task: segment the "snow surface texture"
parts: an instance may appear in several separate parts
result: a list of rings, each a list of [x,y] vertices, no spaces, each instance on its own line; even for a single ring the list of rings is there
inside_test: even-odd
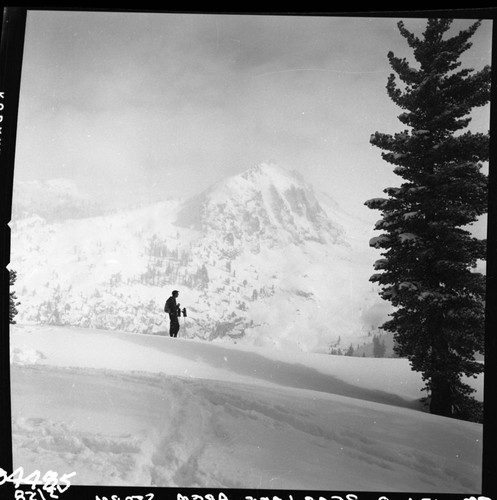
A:
[[[216,343],[188,339],[66,327],[13,325],[11,329],[11,358],[14,467],[44,471],[47,467],[61,474],[76,471],[72,484],[245,488],[473,493],[481,490],[482,425],[431,415],[422,411],[419,402],[422,381],[420,375],[411,371],[405,359],[355,358]],[[482,379],[470,380],[481,399]]]
[[[47,195],[37,197],[34,186],[15,185],[14,204],[23,202],[12,224],[12,258],[10,267],[17,271],[16,292],[22,304],[16,321],[20,323],[67,325],[142,333],[165,334],[169,328],[162,307],[173,289],[180,290],[179,302],[188,309],[189,318],[182,326],[183,337],[325,353],[340,337],[342,347],[364,343],[386,318],[390,306],[379,297],[377,286],[368,281],[379,253],[367,245],[374,228],[346,214],[328,197],[319,195],[297,175],[272,164],[257,166],[239,175],[224,179],[194,198],[183,201],[170,200],[94,217],[62,219],[66,203],[69,215],[78,198],[70,203],[72,191],[68,189],[65,197],[58,197],[59,189],[49,189]],[[54,210],[38,211],[50,201]],[[58,213],[57,220],[45,214]]]

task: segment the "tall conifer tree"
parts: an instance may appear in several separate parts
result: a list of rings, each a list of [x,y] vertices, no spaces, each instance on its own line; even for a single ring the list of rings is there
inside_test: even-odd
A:
[[[382,158],[395,166],[394,172],[403,179],[399,187],[385,188],[386,197],[366,201],[368,208],[381,210],[382,217],[374,228],[384,232],[370,241],[371,246],[382,250],[382,258],[375,262],[376,273],[369,279],[382,285],[380,295],[396,308],[382,328],[394,333],[397,354],[408,358],[413,369],[422,373],[428,395],[430,413],[479,421],[478,413],[481,408],[471,395],[474,390],[461,380],[463,375],[472,377],[483,371],[483,366],[475,360],[475,353],[484,351],[484,319],[485,277],[474,270],[478,261],[486,258],[486,242],[473,237],[467,227],[487,211],[487,178],[481,171],[482,163],[489,159],[489,135],[464,131],[470,122],[469,114],[472,109],[487,104],[490,99],[490,66],[476,72],[472,69],[460,69],[459,56],[472,45],[469,41],[480,25],[480,20],[452,37],[447,33],[453,21],[449,19],[429,19],[421,39],[408,31],[402,21],[398,23],[399,31],[413,51],[415,66],[389,52],[388,58],[393,71],[387,82],[388,96],[404,111],[397,117],[408,129],[393,135],[377,132],[371,136],[370,142],[383,150]]]

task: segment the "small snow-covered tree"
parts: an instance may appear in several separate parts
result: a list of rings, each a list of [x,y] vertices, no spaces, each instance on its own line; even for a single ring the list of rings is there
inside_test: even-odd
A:
[[[469,114],[472,109],[487,104],[490,98],[490,69],[487,65],[479,73],[471,69],[460,69],[459,56],[471,46],[469,40],[482,23],[478,21],[452,37],[447,35],[452,23],[452,19],[429,19],[423,35],[419,38],[407,30],[402,21],[398,23],[399,31],[413,50],[416,67],[390,52],[387,57],[394,72],[388,77],[387,90],[389,96],[403,111],[398,118],[408,129],[393,135],[375,132],[369,142],[383,150],[382,158],[395,166],[394,172],[405,181],[399,186],[384,189],[389,198],[376,198],[365,202],[369,208],[381,210],[382,218],[374,228],[384,232],[370,241],[371,246],[382,250],[382,257],[374,264],[377,272],[369,279],[381,285],[380,295],[395,306],[395,310],[382,328],[394,333],[396,353],[409,359],[413,369],[422,373],[429,396],[430,413],[473,420],[476,402],[471,395],[473,389],[461,380],[462,375],[474,377],[483,371],[483,365],[475,360],[475,353],[484,349],[484,316],[485,280],[483,275],[474,271],[478,260],[485,259],[486,243],[474,237],[466,228],[487,211],[487,178],[480,170],[489,157],[489,134],[463,132],[470,122]]]
[[[9,298],[9,324],[16,324],[15,317],[18,313],[17,307],[21,303],[17,301],[17,297],[15,291],[10,291]],[[17,278],[17,272],[13,270],[9,270],[9,283],[11,287],[14,285]]]

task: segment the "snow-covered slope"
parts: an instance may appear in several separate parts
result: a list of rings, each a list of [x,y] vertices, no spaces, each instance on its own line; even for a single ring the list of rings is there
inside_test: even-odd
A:
[[[205,342],[201,341],[77,328],[20,325],[11,327],[11,355],[14,467],[22,465],[25,470],[55,470],[61,473],[77,472],[71,484],[96,484],[194,487],[296,489],[344,491],[382,491],[474,493],[480,491],[482,426],[423,413],[418,401],[423,384],[420,375],[412,372],[404,359],[353,358]],[[481,380],[471,381],[481,398]]]
[[[370,230],[363,222],[346,215],[329,198],[325,200],[298,176],[275,165],[264,164],[219,182],[194,198],[181,203],[171,200],[104,216],[51,222],[37,216],[16,220],[12,226],[12,268],[18,271],[19,322],[116,329],[145,333],[165,334],[168,328],[162,306],[173,289],[180,289],[180,303],[188,308],[189,318],[182,326],[182,334],[187,337],[323,352],[339,338],[360,342],[386,318],[387,304],[380,299],[374,286],[368,282],[374,260],[368,245]]]

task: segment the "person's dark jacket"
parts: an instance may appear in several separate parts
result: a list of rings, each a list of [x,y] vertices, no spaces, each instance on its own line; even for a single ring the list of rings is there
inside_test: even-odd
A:
[[[172,296],[167,299],[166,304],[167,309],[170,316],[177,317],[178,315],[178,307],[175,296]]]

